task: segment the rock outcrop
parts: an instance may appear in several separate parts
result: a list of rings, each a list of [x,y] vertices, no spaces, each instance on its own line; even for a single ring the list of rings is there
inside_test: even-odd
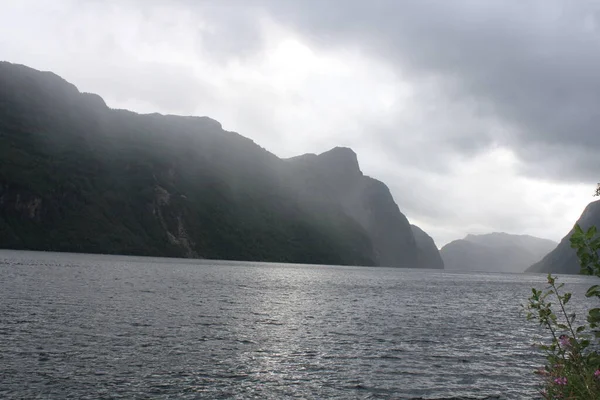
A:
[[[401,213],[388,188],[384,183],[364,175],[360,169],[356,153],[350,149],[338,147],[319,155],[310,154],[288,159],[292,169],[292,182],[303,202],[317,208],[327,210],[336,205],[341,205],[341,210],[354,219],[367,233],[373,246],[377,265],[396,267],[417,268],[425,267],[426,264],[420,262],[418,248],[410,225],[405,215]]]

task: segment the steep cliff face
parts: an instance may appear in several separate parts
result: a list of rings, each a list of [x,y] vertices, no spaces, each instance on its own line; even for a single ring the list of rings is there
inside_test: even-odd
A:
[[[386,185],[376,179],[363,175],[359,167],[357,156],[351,149],[338,147],[319,155],[309,154],[287,160],[293,168],[291,181],[305,204],[312,204],[315,208],[327,209],[337,206],[354,219],[367,233],[372,243],[378,265],[411,268],[426,267],[427,263],[421,263],[418,254],[417,244],[408,220],[400,211]]]
[[[307,155],[283,161],[240,134],[223,130],[218,122],[206,117],[184,117],[155,114],[142,115],[123,110],[111,110],[98,95],[78,92],[76,87],[54,74],[0,61],[0,248],[65,251],[309,263],[411,267],[423,267],[410,225],[383,183],[362,174],[356,154],[348,148],[336,148],[320,155]]]
[[[580,266],[577,258],[575,249],[571,248],[570,238],[574,231],[573,228],[561,241],[556,248],[546,255],[543,259],[529,267],[526,272],[533,272],[567,274],[580,274]],[[600,227],[600,201],[595,201],[588,205],[576,223],[580,225],[585,231],[592,226]]]
[[[439,269],[444,269],[444,263],[440,253],[433,239],[425,232],[417,226],[411,224],[411,228],[417,245],[419,264],[422,268]]]
[[[497,272],[505,272],[522,273],[533,262],[541,258],[555,247],[556,243],[552,241],[527,235],[515,235],[496,232],[483,235],[468,235],[463,239],[457,240],[447,244],[440,251],[446,270]]]
[[[418,268],[423,267],[419,262],[417,245],[408,220],[400,211],[386,185],[375,179],[366,176],[362,181],[360,190],[349,193],[345,203],[348,213],[356,218],[367,231],[372,241],[378,258],[381,265],[388,266],[410,268]]]

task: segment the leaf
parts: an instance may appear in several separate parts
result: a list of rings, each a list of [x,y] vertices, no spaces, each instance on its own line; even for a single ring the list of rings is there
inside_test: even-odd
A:
[[[571,293],[565,293],[563,296],[563,304],[567,304],[571,298]]]
[[[596,234],[597,230],[596,226],[591,226],[588,230],[585,235],[587,237],[585,238],[589,240],[593,239]]]
[[[595,275],[592,267],[588,265],[589,266],[582,266],[580,272],[583,275]]]
[[[576,234],[573,234],[570,239],[572,249],[573,248],[578,248],[582,247],[583,243],[584,243],[582,238]]]
[[[527,312],[526,319],[528,320],[532,320],[534,318],[533,313],[529,312],[528,314]]]
[[[600,297],[600,285],[593,285],[588,289],[586,293],[586,297],[591,297],[593,296]]]
[[[590,254],[586,252],[581,252],[583,253],[579,255],[579,261],[581,266],[586,266],[591,263],[591,258]]]
[[[594,324],[598,324],[596,323],[600,322],[600,308],[594,308],[589,310],[587,319],[589,323]]]
[[[585,326],[580,326],[576,329],[576,333],[580,333],[584,331],[585,330]]]
[[[596,250],[600,249],[600,237],[597,237],[589,243],[590,248],[594,249],[592,250]]]

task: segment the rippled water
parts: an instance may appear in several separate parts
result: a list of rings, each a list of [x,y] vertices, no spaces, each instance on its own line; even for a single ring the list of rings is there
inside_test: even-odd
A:
[[[519,306],[526,300],[532,286],[543,287],[543,275],[462,274],[415,270],[248,263],[237,263],[44,253],[0,251],[0,398],[210,398],[363,398],[367,399],[410,398],[533,398],[536,393],[536,378],[531,372],[542,361],[530,344],[539,329],[526,321]],[[568,277],[569,288],[581,292],[587,286],[583,277]]]

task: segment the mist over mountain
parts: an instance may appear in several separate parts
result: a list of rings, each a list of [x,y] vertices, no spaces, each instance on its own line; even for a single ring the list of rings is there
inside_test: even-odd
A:
[[[363,175],[360,170],[356,154],[350,149],[337,147],[320,155],[310,154],[288,159],[294,170],[293,179],[293,187],[298,188],[298,195],[302,202],[316,209],[321,209],[329,204],[340,205],[345,213],[352,216],[367,233],[372,242],[376,258],[383,265],[410,267],[417,265],[424,267],[427,263],[420,263],[419,250],[408,220],[400,211],[386,185],[378,180]]]
[[[55,74],[0,61],[0,232],[0,248],[245,260],[331,264],[439,268],[426,259],[406,217],[402,214],[385,184],[362,174],[356,154],[349,148],[336,148],[323,154],[281,159],[243,136],[224,130],[218,122],[206,117],[192,117],[152,114],[142,115],[127,111],[110,109],[98,95],[79,92],[77,88]]]
[[[515,235],[497,232],[488,234],[478,235],[469,234],[465,238],[448,243],[440,251],[446,269],[460,271],[513,272],[521,273],[535,261],[539,260],[556,247],[557,243],[547,239],[543,239],[527,235]]]
[[[411,225],[411,228],[416,241],[418,252],[418,257],[420,264],[432,269],[444,269],[444,262],[438,249],[432,237],[430,236],[416,225]]]
[[[570,238],[574,231],[574,227],[561,241],[556,248],[542,259],[529,267],[526,272],[531,272],[571,274],[580,274],[580,268],[575,249],[571,248]],[[593,226],[600,227],[600,200],[591,203],[585,208],[582,214],[576,223],[580,225],[584,231]]]

